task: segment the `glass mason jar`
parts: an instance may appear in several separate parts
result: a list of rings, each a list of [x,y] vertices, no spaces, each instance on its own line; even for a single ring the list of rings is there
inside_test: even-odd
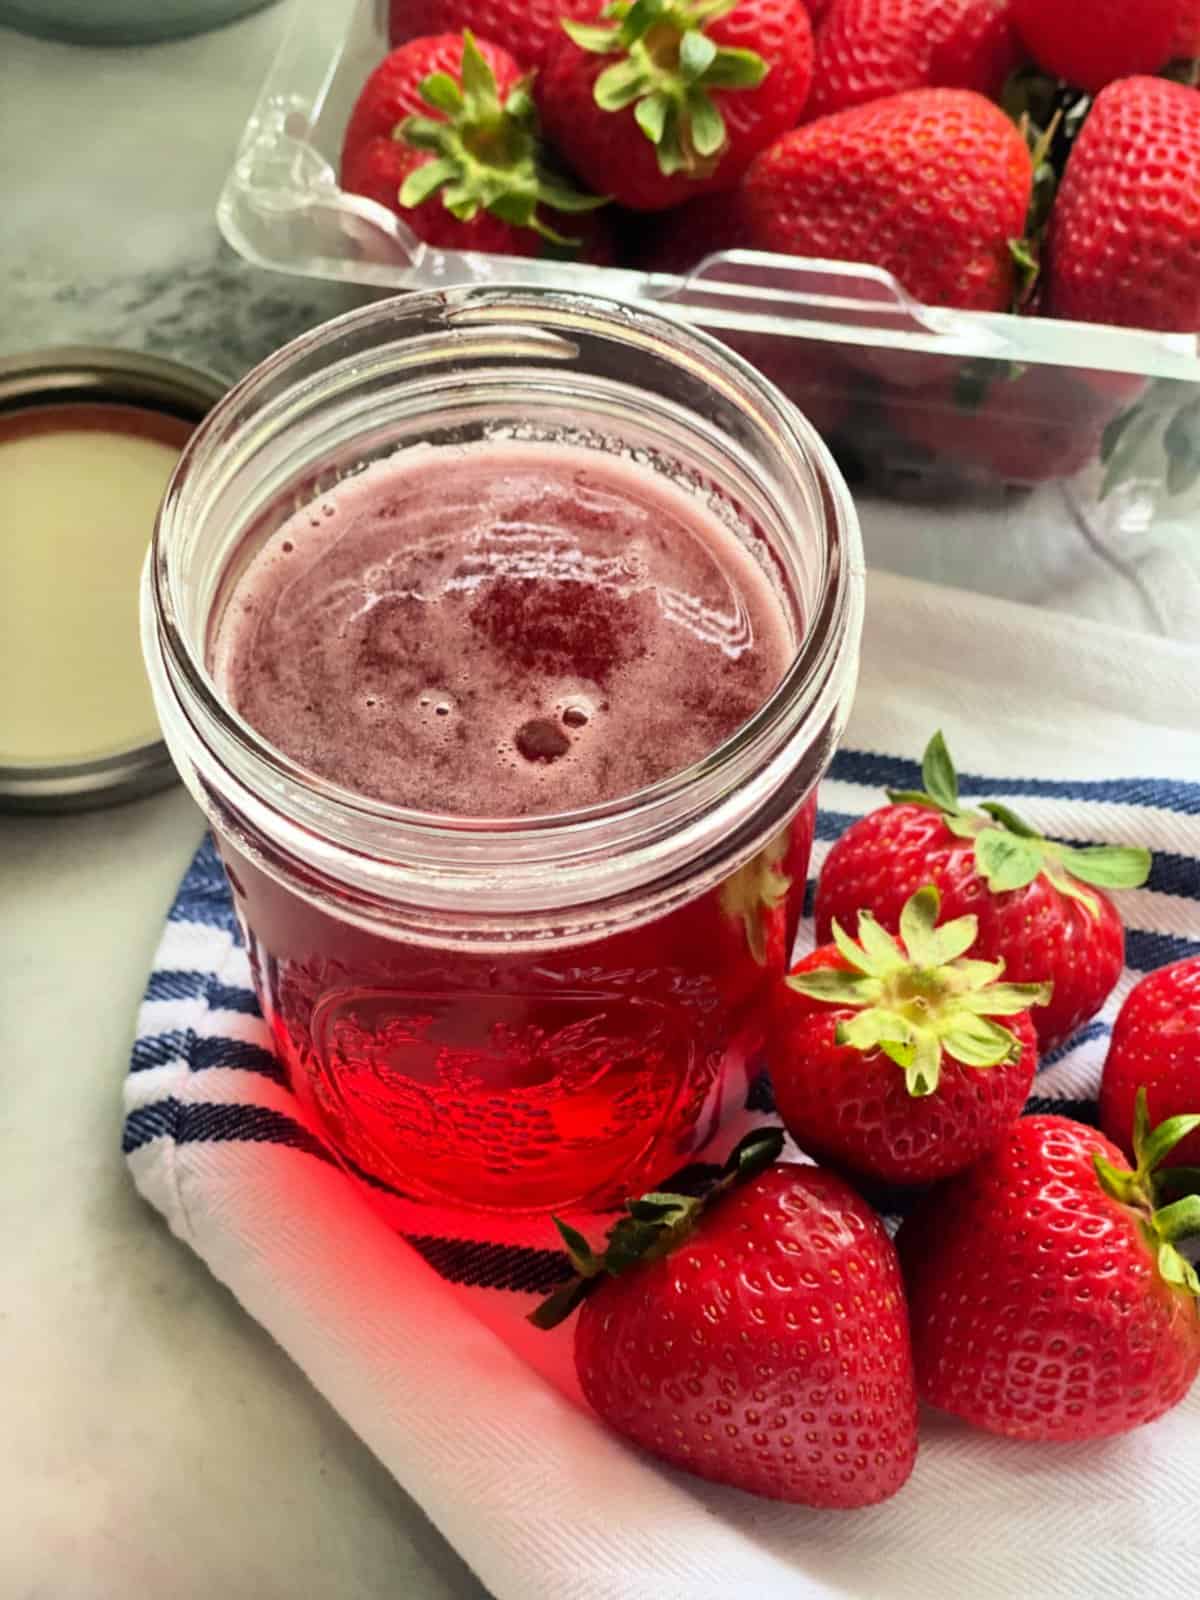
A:
[[[467,1207],[528,1210],[608,1203],[657,1181],[704,1142],[761,1050],[766,996],[783,969],[802,906],[818,782],[841,735],[855,681],[863,605],[861,545],[854,510],[838,471],[814,430],[773,388],[715,341],[653,315],[571,295],[479,288],[379,302],[314,330],[270,358],[229,394],[191,438],[161,509],[143,592],[143,644],[164,734],[182,776],[208,816],[227,868],[263,1011],[298,1098],[321,1134],[351,1167],[418,1199]],[[250,557],[292,512],[366,464],[412,446],[504,437],[633,455],[714,510],[767,572],[795,645],[790,669],[758,714],[694,766],[632,795],[572,812],[507,820],[420,813],[366,798],[306,771],[261,739],[218,693],[208,658],[221,610]]]

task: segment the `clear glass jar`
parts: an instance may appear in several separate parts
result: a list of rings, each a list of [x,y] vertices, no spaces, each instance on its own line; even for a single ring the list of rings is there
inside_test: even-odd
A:
[[[420,1199],[476,1207],[532,1210],[607,1202],[659,1179],[712,1132],[726,1087],[741,1088],[761,1046],[765,994],[782,970],[801,911],[818,781],[842,732],[856,676],[863,598],[861,545],[854,510],[838,471],[814,430],[772,387],[712,339],[642,312],[565,294],[473,289],[380,302],[323,326],[277,353],[231,392],[192,437],[161,510],[143,592],[143,644],[164,734],[182,776],[210,819],[228,871],[264,1013],[298,1096],[322,1134],[351,1166]],[[791,669],[759,713],[694,767],[620,800],[565,814],[498,822],[401,810],[310,775],[266,743],[219,696],[207,658],[222,606],[249,557],[294,510],[364,464],[419,443],[458,443],[503,436],[629,454],[704,500],[767,571],[796,643]]]

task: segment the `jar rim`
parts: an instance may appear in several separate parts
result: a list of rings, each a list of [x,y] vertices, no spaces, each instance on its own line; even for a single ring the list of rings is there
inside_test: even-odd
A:
[[[595,855],[588,838],[625,824],[632,848],[669,827],[676,830],[720,803],[737,774],[779,742],[782,724],[818,705],[847,654],[856,655],[863,600],[863,561],[857,520],[848,491],[827,449],[810,422],[750,364],[706,333],[615,301],[548,290],[471,286],[374,302],[321,325],[278,350],[231,389],[187,443],[163,502],[147,566],[144,617],[148,660],[160,652],[173,697],[202,745],[218,738],[250,793],[272,806],[304,796],[302,823],[325,830],[349,849],[358,829],[369,828],[393,865],[419,855],[427,865],[449,867],[490,851],[506,851],[510,866],[564,866]],[[472,340],[501,339],[507,331],[571,339],[590,329],[626,341],[722,386],[790,472],[808,471],[820,492],[819,583],[792,661],[780,682],[751,718],[697,762],[633,793],[575,810],[516,817],[483,817],[417,810],[359,794],[311,772],[266,741],[223,700],[204,657],[205,641],[192,638],[183,624],[171,554],[191,480],[212,468],[210,445],[226,423],[329,345],[379,331],[384,351],[432,324],[432,336],[461,351]]]

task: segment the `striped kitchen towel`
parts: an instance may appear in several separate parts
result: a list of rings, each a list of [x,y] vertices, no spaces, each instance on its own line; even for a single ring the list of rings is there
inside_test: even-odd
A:
[[[170,914],[141,1011],[126,1089],[125,1152],[138,1187],[306,1371],[501,1600],[699,1600],[720,1595],[908,1597],[1088,1597],[1137,1582],[1171,1592],[1188,1552],[1200,1558],[1200,1396],[1140,1434],[1099,1447],[1023,1447],[930,1419],[913,1482],[893,1502],[866,1512],[832,1517],[753,1500],[664,1470],[608,1435],[582,1408],[571,1372],[569,1328],[539,1335],[522,1315],[567,1270],[544,1221],[474,1219],[430,1209],[346,1175],[304,1122],[269,1047],[221,868],[209,842],[195,857]],[[1031,1104],[1089,1120],[1114,1011],[1142,972],[1200,950],[1200,655],[1183,646],[885,576],[872,577],[862,678],[849,736],[822,787],[813,873],[846,823],[879,803],[883,786],[914,787],[926,735],[942,725],[960,765],[964,795],[1015,800],[1041,831],[1074,841],[1145,842],[1155,853],[1148,886],[1117,897],[1128,928],[1126,974],[1102,1013],[1042,1063]],[[761,1083],[730,1117],[712,1160],[752,1120],[770,1117],[769,1087]]]

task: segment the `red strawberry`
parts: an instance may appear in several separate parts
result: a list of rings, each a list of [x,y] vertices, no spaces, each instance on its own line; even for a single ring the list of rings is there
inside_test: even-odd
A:
[[[904,903],[927,882],[938,887],[947,917],[974,913],[978,918],[977,958],[1004,961],[1006,978],[1015,983],[1051,982],[1051,1000],[1035,1012],[1034,1023],[1042,1051],[1062,1041],[1099,1009],[1121,974],[1124,955],[1123,924],[1102,887],[1136,887],[1145,881],[1150,865],[1149,851],[1138,848],[1063,845],[1038,836],[1007,807],[993,802],[968,810],[959,804],[957,776],[941,735],[936,733],[924,753],[922,793],[889,791],[890,804],[852,823],[829,852],[818,880],[814,907],[818,942],[828,942],[834,918],[844,922],[868,908],[889,932],[897,931]]]
[[[564,23],[568,37],[553,51],[537,87],[547,135],[588,185],[639,212],[666,209],[709,190],[732,188],[756,153],[797,122],[809,93],[812,73],[812,28],[801,0],[618,0],[612,0],[592,24]]]
[[[1190,21],[1195,32],[1197,0],[1090,0],[1083,15],[1076,0],[1011,0],[1012,19],[1024,44],[1038,65],[1049,73],[1094,93],[1113,80],[1133,74],[1156,71],[1171,59],[1178,39],[1184,37]]]
[[[778,1154],[782,1137],[770,1130],[747,1138],[733,1155],[707,1206],[688,1197],[659,1193],[631,1203],[598,1256],[574,1230],[559,1226],[580,1277],[533,1315],[540,1326],[551,1326],[583,1298],[575,1333],[575,1361],[584,1395],[606,1423],[654,1455],[690,1473],[775,1499],[824,1508],[847,1509],[876,1503],[897,1492],[911,1473],[917,1448],[916,1409],[902,1282],[893,1246],[876,1214],[841,1179],[814,1167],[785,1164],[761,1169]]]
[[[1059,188],[1049,232],[1046,292],[1047,308],[1054,316],[1184,333],[1200,332],[1200,273],[1195,269],[1200,249],[1200,96],[1195,89],[1157,78],[1131,76],[1100,92],[1074,145]]]
[[[1100,1093],[1100,1123],[1108,1137],[1130,1155],[1136,1094],[1141,1087],[1147,1092],[1149,1117],[1154,1123],[1200,1108],[1200,955],[1159,969],[1141,980],[1127,996],[1117,1018],[1103,1074]],[[1200,1135],[1198,1131],[1182,1141],[1172,1152],[1172,1163],[1200,1167]]]
[[[1009,15],[1009,0],[834,0],[817,32],[813,88],[805,113],[810,119],[908,90],[925,87],[955,87],[975,90],[996,99],[1021,56]]]
[[[394,47],[420,37],[460,31],[467,28],[501,46],[528,67],[540,68],[561,36],[561,19],[594,16],[597,0],[389,0],[389,41]]]
[[[796,966],[775,1000],[769,1038],[771,1078],[779,1114],[797,1144],[814,1157],[894,1185],[929,1182],[958,1173],[993,1146],[1024,1106],[1037,1064],[1036,1038],[1028,1007],[1048,1000],[1050,986],[997,983],[1004,963],[965,959],[977,936],[977,918],[969,915],[936,927],[939,895],[929,886],[915,893],[901,912],[899,946],[867,911],[860,916],[858,945],[834,922],[834,943],[820,947]],[[1007,1028],[987,1019],[1010,1017]]]
[[[1000,109],[970,90],[920,89],[821,118],[783,137],[755,160],[745,180],[745,204],[753,240],[759,248],[812,257],[862,261],[891,271],[912,296],[925,303],[986,310],[1005,310],[1013,300],[1014,270],[1008,242],[1023,233],[1032,187],[1032,167],[1025,141]]]
[[[999,1146],[967,1172],[928,1196],[901,1228],[898,1243],[907,1281],[919,1394],[925,1401],[990,1431],[1026,1440],[1082,1440],[1122,1433],[1160,1416],[1183,1398],[1200,1369],[1200,1279],[1171,1242],[1200,1229],[1200,1197],[1193,1196],[1156,1211],[1154,1169],[1164,1148],[1200,1118],[1179,1118],[1149,1134],[1139,1127],[1137,1171],[1105,1137],[1078,1123],[1056,1116],[1030,1116],[1013,1123]]]
[[[589,212],[604,202],[579,193],[543,167],[536,131],[536,117],[520,65],[504,51],[467,33],[418,39],[391,52],[367,80],[349,119],[343,144],[340,176],[345,190],[367,196],[395,211],[422,240],[444,248],[526,256],[547,253],[547,245],[561,247],[589,232],[594,246],[587,254],[604,260],[609,254],[603,229],[566,213]]]
[[[893,391],[886,401],[887,420],[895,431],[953,467],[1007,483],[1029,485],[1073,475],[1098,459],[1106,423],[1121,409],[1122,400],[1115,388],[1109,395],[1079,379],[1073,371],[1043,365],[1007,371],[1003,362],[984,361],[965,366],[933,387]]]

